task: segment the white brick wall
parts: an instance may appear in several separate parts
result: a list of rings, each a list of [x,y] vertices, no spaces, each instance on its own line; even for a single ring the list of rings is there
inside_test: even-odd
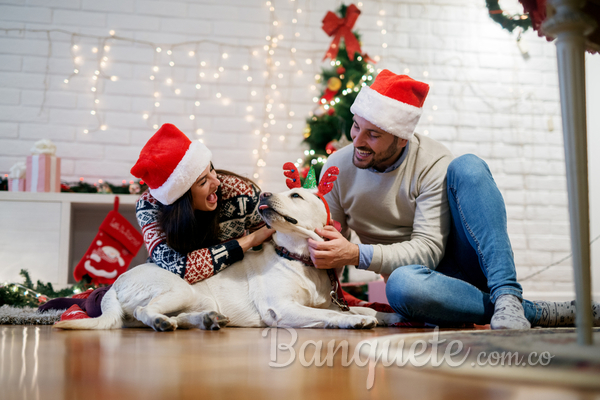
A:
[[[103,179],[114,182],[132,178],[128,172],[142,146],[154,131],[153,125],[172,121],[193,138],[202,138],[213,151],[216,165],[251,176],[258,171],[262,187],[277,191],[283,188],[282,163],[301,157],[304,120],[313,107],[312,98],[318,94],[319,85],[313,82],[330,39],[319,28],[325,12],[338,7],[338,0],[272,0],[274,12],[261,0],[101,0],[17,0],[0,3],[0,173],[6,173],[15,162],[23,160],[36,139],[52,138],[63,161],[62,177],[66,181]],[[361,32],[363,49],[371,56],[382,56],[376,68],[389,68],[431,83],[431,90],[418,130],[446,144],[456,155],[473,152],[487,161],[506,200],[511,234],[520,276],[525,276],[569,254],[570,247],[555,47],[531,32],[522,35],[530,56],[526,60],[517,49],[516,38],[489,19],[482,0],[445,0],[365,1],[356,28]],[[569,261],[523,283],[527,294],[572,290]],[[264,78],[266,35],[282,35],[272,61],[279,62],[274,77]],[[269,153],[259,152],[268,165],[257,171],[253,149],[260,149],[263,132],[269,132]],[[264,131],[266,95],[272,96],[276,124]],[[108,59],[98,82],[91,80],[104,54]],[[219,67],[224,67],[218,80],[213,77]],[[116,38],[107,38],[110,30],[115,30]],[[81,57],[81,64],[73,65],[74,57]],[[118,77],[116,83],[106,79],[113,75]],[[205,132],[197,137],[196,128]],[[80,74],[71,76],[75,67]],[[103,53],[103,44],[111,48]],[[246,63],[250,71],[241,70]]]

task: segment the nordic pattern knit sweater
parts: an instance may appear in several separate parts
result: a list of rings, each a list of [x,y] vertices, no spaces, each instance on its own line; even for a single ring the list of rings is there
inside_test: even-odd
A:
[[[221,243],[211,247],[196,250],[186,254],[182,254],[169,247],[166,242],[166,237],[158,225],[158,218],[160,213],[161,205],[148,191],[141,196],[136,205],[136,217],[141,228],[151,262],[182,277],[191,284],[210,277],[237,261],[243,259],[244,253],[237,240],[231,240],[242,237],[246,230],[255,230],[262,227],[264,223],[257,211],[260,191],[256,187],[245,181],[236,177],[227,175],[218,175],[221,185],[221,209],[219,218],[220,232],[219,239]]]
[[[448,166],[453,157],[447,148],[434,140],[415,133],[410,141],[402,162],[396,169],[381,173],[371,169],[358,169],[352,162],[354,148],[351,144],[341,149],[329,157],[323,171],[332,166],[337,166],[340,170],[339,176],[333,187],[332,191],[325,196],[330,208],[332,218],[342,224],[342,233],[348,238],[351,229],[355,231],[362,243],[372,246],[372,257],[367,269],[387,276],[397,267],[416,264],[435,269],[443,257],[450,226],[450,214],[446,190],[446,175]]]

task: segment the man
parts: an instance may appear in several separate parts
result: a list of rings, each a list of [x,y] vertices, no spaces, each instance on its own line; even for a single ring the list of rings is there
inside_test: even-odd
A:
[[[473,155],[466,155],[455,159],[447,148],[432,139],[414,133],[429,89],[427,84],[384,70],[377,77],[371,87],[363,87],[351,108],[354,118],[351,134],[354,146],[347,146],[330,156],[323,171],[332,165],[340,168],[340,174],[331,192],[325,196],[333,219],[341,223],[341,234],[330,226],[315,232],[329,241],[322,242],[309,240],[311,258],[317,268],[325,269],[353,265],[382,274],[387,280],[387,298],[394,310],[407,319],[443,325],[461,323],[491,324],[492,329],[529,329],[531,325],[548,326],[562,326],[574,323],[575,311],[574,303],[533,302],[522,299],[522,287],[517,281],[513,255],[507,232],[506,212],[502,197],[485,162]],[[357,245],[347,240],[350,228],[355,231],[363,244]]]

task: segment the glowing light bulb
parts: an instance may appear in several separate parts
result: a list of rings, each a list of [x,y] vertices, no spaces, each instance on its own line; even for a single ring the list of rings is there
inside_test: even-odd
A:
[[[98,51],[98,49],[99,48],[96,47],[92,48],[92,52],[95,53],[99,52]]]
[[[175,64],[173,61],[170,61],[169,64],[172,68]]]
[[[204,133],[203,129],[200,129],[200,128],[196,130],[196,134],[198,135],[202,135]]]
[[[222,94],[220,93],[216,93],[216,97],[219,98],[223,97],[222,96]]]
[[[68,83],[70,81],[68,79],[64,79],[64,83]]]
[[[110,80],[114,82],[118,80],[118,77],[116,76],[112,76],[111,75]]]
[[[159,102],[155,102],[154,105],[155,107],[159,107],[160,105],[160,103]]]
[[[175,94],[179,95],[181,92],[182,91],[178,88],[176,89],[175,90]]]
[[[424,77],[428,77],[429,74],[428,71],[424,71],[423,74]]]
[[[100,128],[102,131],[106,131],[107,130],[107,126],[105,125],[101,125]]]
[[[227,53],[223,53],[222,56],[223,59],[227,59],[228,58],[228,54]]]
[[[254,79],[253,78],[249,76],[248,78],[247,76],[247,81],[250,82]]]
[[[387,43],[382,43],[382,47],[385,48],[389,47],[388,46]]]
[[[109,33],[109,35],[114,36],[115,35],[115,31],[114,30],[110,30]]]
[[[257,92],[255,91],[251,91],[251,95],[254,96],[258,95],[257,94]]]
[[[220,67],[218,68],[219,72],[223,72],[224,71],[224,67]]]
[[[248,65],[243,65],[242,69],[246,71],[250,68],[249,67]]]
[[[155,49],[157,53],[163,52],[161,51],[163,50],[159,47],[158,47]]]
[[[205,61],[201,61],[200,65],[202,66],[206,66],[206,62]]]
[[[143,114],[143,119],[145,119],[145,120],[149,118],[149,115],[147,114]]]
[[[152,80],[156,79],[155,78],[154,74],[153,76],[152,74],[149,79]]]
[[[190,120],[194,120],[195,119],[195,115],[190,115],[189,118]]]
[[[305,60],[306,64],[310,65],[311,63],[312,65],[312,59],[307,59]]]
[[[104,51],[109,52],[110,50],[110,46],[106,45],[104,47]]]
[[[153,127],[153,129],[158,129],[159,125],[158,127],[158,124],[154,124]]]
[[[94,111],[93,109],[90,113],[92,114],[90,115],[95,115],[96,113],[95,109]]]
[[[159,92],[154,92],[154,97],[157,98],[161,95],[160,94]]]
[[[170,50],[168,50],[167,53],[168,55],[172,55],[172,51]]]
[[[84,129],[83,132],[84,134],[88,134],[89,132],[89,130],[88,129]]]
[[[189,51],[188,54],[190,57],[194,56],[195,54],[195,52],[193,51]]]
[[[97,88],[96,90],[96,87],[92,87],[91,90],[92,92],[96,92]]]

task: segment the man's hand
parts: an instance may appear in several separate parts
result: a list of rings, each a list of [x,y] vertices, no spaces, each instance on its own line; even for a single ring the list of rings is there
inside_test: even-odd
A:
[[[332,226],[326,226],[322,229],[316,229],[315,232],[326,240],[322,242],[318,242],[312,239],[308,239],[308,243],[311,259],[317,268],[322,269],[328,269],[342,267],[345,265],[358,265],[360,253],[358,245],[351,243],[345,238]]]

